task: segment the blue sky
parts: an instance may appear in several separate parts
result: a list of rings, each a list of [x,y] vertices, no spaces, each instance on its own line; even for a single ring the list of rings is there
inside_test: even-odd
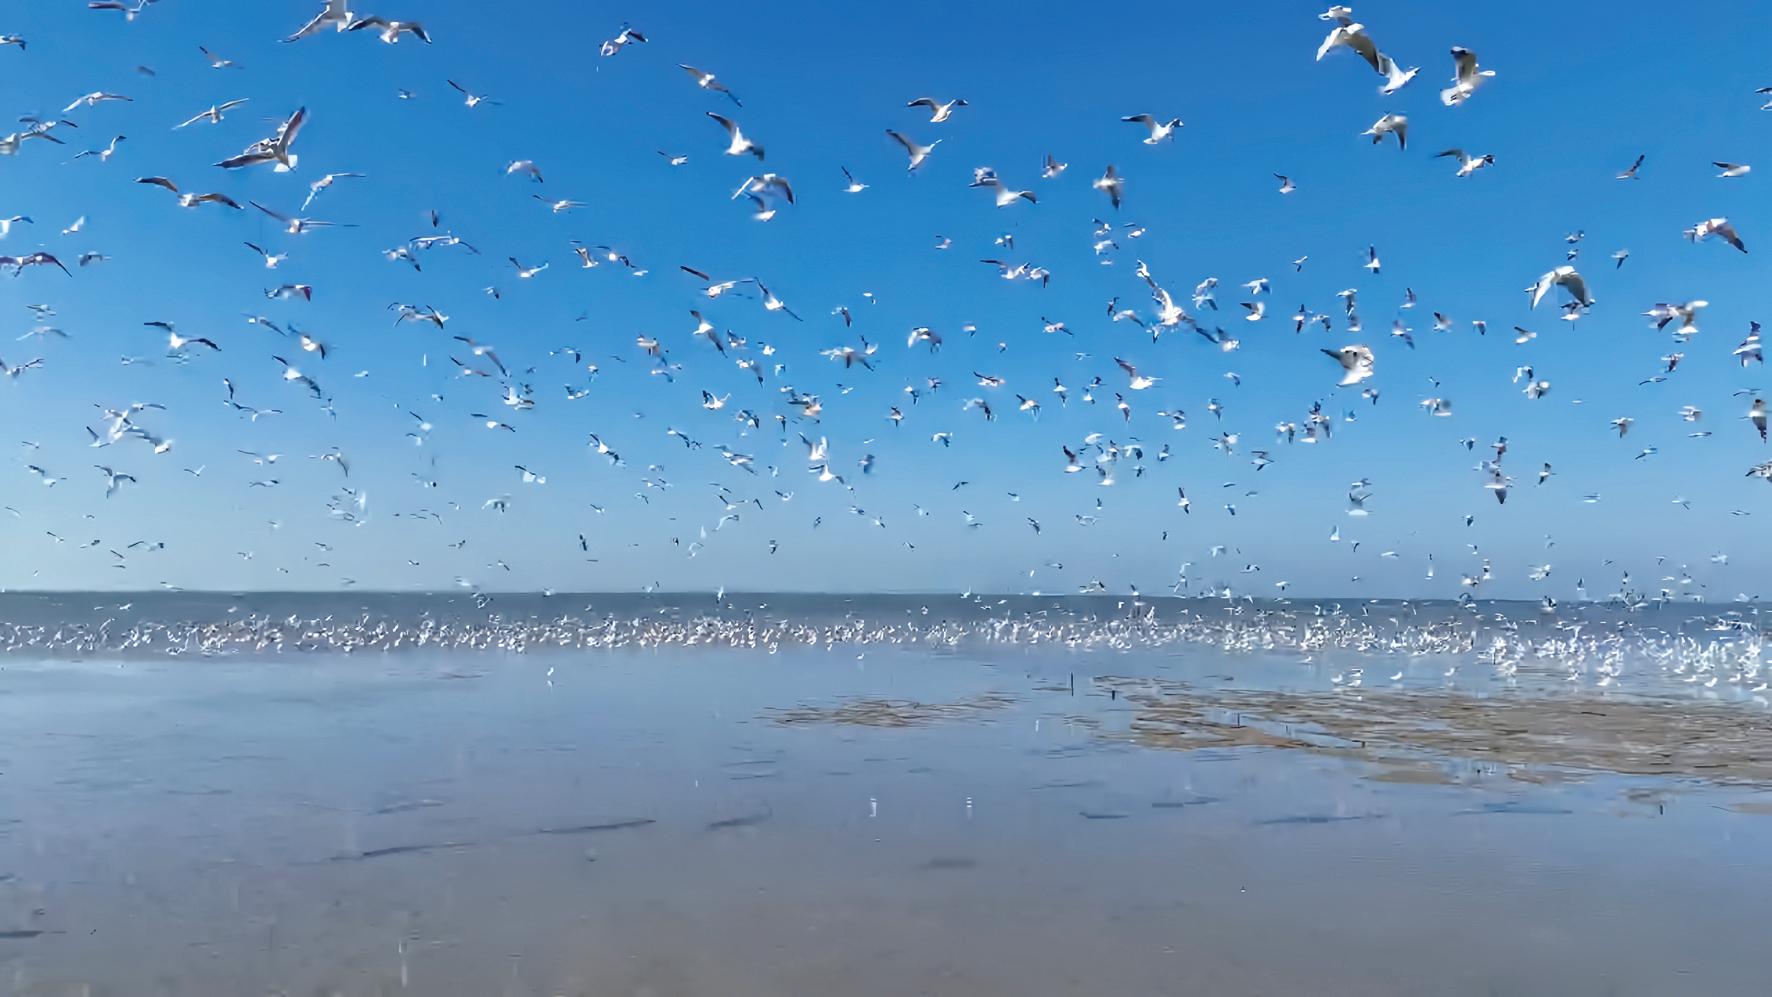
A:
[[[1772,114],[1759,110],[1768,11],[1748,3],[1590,14],[1526,4],[1356,6],[1378,48],[1421,74],[1394,96],[1351,50],[1312,60],[1329,26],[1311,5],[1131,5],[1103,23],[1066,6],[781,7],[766,23],[719,5],[534,5],[526,16],[487,17],[483,4],[416,0],[371,12],[423,22],[435,44],[331,32],[280,44],[322,5],[161,0],[132,21],[73,2],[10,6],[0,25],[29,44],[0,49],[0,73],[17,113],[52,113],[95,89],[132,97],[67,113],[76,124],[1,161],[0,216],[23,214],[0,253],[52,252],[69,263],[0,280],[0,360],[44,363],[0,384],[0,412],[10,427],[0,585],[10,588],[565,589],[920,591],[1166,591],[1186,567],[1188,592],[1453,597],[1489,561],[1480,597],[1590,596],[1667,587],[1723,600],[1764,591],[1772,560],[1747,539],[1772,512],[1772,488],[1744,472],[1772,455],[1743,416],[1766,374],[1733,358],[1765,295],[1765,177],[1717,178],[1713,160],[1756,164]],[[178,208],[171,192],[129,181],[152,174],[293,214],[314,178],[364,172],[321,193],[306,215],[350,225],[291,236],[256,209]],[[1107,302],[1153,314],[1137,260],[1203,323],[1241,341],[1228,354],[1183,327],[1158,339],[1108,316]],[[1595,306],[1573,325],[1520,290],[1564,260],[1573,232]],[[306,106],[295,172],[213,167]],[[492,345],[536,407],[508,408],[498,378],[456,378],[460,334]],[[135,420],[174,445],[159,456],[138,439],[87,448],[102,408],[161,403]],[[762,223],[731,192],[761,169],[790,178],[800,202]],[[1091,433],[1144,450],[1116,464],[1111,487],[1063,467]],[[690,308],[747,341],[765,385],[692,335]],[[680,267],[763,282],[805,320],[764,311],[752,283],[712,302]],[[1442,106],[1456,44],[1496,72],[1463,106]],[[1689,344],[1653,330],[1642,311],[1695,298],[1708,301]],[[1320,349],[1371,344],[1377,376],[1349,389]],[[1327,443],[1276,443],[1276,423],[1300,422],[1317,401],[1337,420]],[[422,273],[381,255],[412,237],[448,232],[477,247],[422,250]],[[1499,507],[1475,467],[1502,435],[1515,488]],[[967,182],[984,166],[1039,198],[1001,209]],[[730,157],[710,111],[734,117],[769,158]],[[1727,216],[1751,252],[1680,235],[1700,220]],[[640,268],[579,268],[573,241],[612,246]],[[1410,117],[1409,149],[1359,135],[1385,112]],[[1174,141],[1150,147],[1126,114],[1183,119]],[[811,476],[800,436],[829,440],[830,466],[850,487]],[[217,342],[176,362],[152,320]],[[263,315],[329,344],[324,361],[243,315]],[[887,128],[939,147],[914,176]],[[1003,281],[985,258],[1046,267],[1052,282]],[[1455,146],[1497,161],[1465,179],[1435,153]],[[396,301],[440,309],[448,327],[393,322]],[[969,101],[941,125],[905,102],[922,96]],[[1120,210],[1089,184],[1111,162],[1127,180]],[[715,72],[744,104],[697,88],[678,62]],[[276,354],[319,382],[331,410],[284,379]],[[1357,287],[1364,331],[1347,333],[1336,292]],[[217,102],[245,98],[222,122],[170,127]],[[872,372],[819,354],[875,342]],[[226,377],[243,403],[283,413],[249,421],[224,404]],[[1348,483],[1370,478],[1369,516],[1349,517]],[[822,398],[818,422],[787,404],[787,386]],[[69,339],[29,337],[42,302]],[[1514,375],[1526,364],[1553,390],[1528,401]],[[1290,316],[1302,305],[1335,324],[1295,335]],[[1207,276],[1219,278],[1216,313],[1187,298]],[[667,347],[668,380],[635,344],[642,335]],[[904,344],[919,325],[945,337],[939,354]],[[1118,227],[1117,249],[1097,256],[1094,218]],[[650,39],[599,57],[625,22]],[[312,285],[313,301],[266,299],[283,282]],[[1161,380],[1133,392],[1114,356]],[[111,498],[95,462],[135,476]],[[718,445],[755,456],[756,477],[728,465]],[[367,503],[355,522],[328,511],[334,496]],[[504,174],[513,159],[538,163],[545,183]],[[70,157],[127,135],[109,162]],[[585,446],[592,432],[623,456],[618,467]],[[468,108],[446,79],[500,102]],[[1654,58],[1641,55],[1644,18],[1658,24]],[[1274,290],[1255,300],[1237,285],[1265,276]],[[290,257],[271,271],[245,241]],[[1070,165],[1057,179],[1038,175],[1047,153]],[[555,215],[532,195],[586,202]],[[1451,417],[1428,416],[1420,401],[1449,398]],[[1397,317],[1413,329],[1414,349],[1388,334]],[[1042,401],[1038,417],[1016,411],[1016,392]],[[1244,322],[1247,300],[1267,301],[1268,318]],[[198,45],[244,67],[211,69]],[[1221,431],[1240,437],[1232,456],[1212,446]],[[311,458],[338,447],[352,469]],[[1658,357],[1686,354],[1663,383]],[[522,280],[507,258],[548,269]],[[1643,154],[1640,180],[1613,179]],[[842,166],[869,188],[845,194]],[[987,397],[995,420],[961,404]]]

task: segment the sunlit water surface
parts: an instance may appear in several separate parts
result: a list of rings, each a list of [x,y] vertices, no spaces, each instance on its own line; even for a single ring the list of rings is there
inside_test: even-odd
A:
[[[1772,879],[1772,740],[1753,608],[1313,603],[1243,605],[1175,600],[737,597],[222,597],[0,596],[0,992],[23,994],[979,995],[1105,993],[1596,995],[1763,993],[1762,916]]]

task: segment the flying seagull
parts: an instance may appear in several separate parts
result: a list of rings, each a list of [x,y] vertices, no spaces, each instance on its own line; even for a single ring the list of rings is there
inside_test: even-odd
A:
[[[927,106],[931,112],[931,123],[940,123],[948,121],[955,108],[968,105],[965,99],[958,99],[942,104],[930,97],[922,97],[908,103],[907,107]]]
[[[1385,135],[1394,133],[1398,140],[1400,150],[1406,148],[1408,121],[1407,116],[1396,114],[1386,114],[1367,130],[1360,134],[1372,136],[1373,144],[1379,144]]]
[[[1470,50],[1455,46],[1450,51],[1455,61],[1455,71],[1454,86],[1441,91],[1442,102],[1448,106],[1459,104],[1470,97],[1483,78],[1495,76],[1494,71],[1479,71],[1476,56]]]
[[[736,156],[748,153],[755,156],[761,162],[764,158],[764,149],[744,136],[737,123],[732,120],[712,112],[706,112],[709,117],[721,125],[729,133],[730,141],[726,154]]]
[[[1110,164],[1101,178],[1092,181],[1093,187],[1108,195],[1115,210],[1119,208],[1123,197],[1123,179],[1117,174],[1115,166]]]
[[[419,22],[413,21],[404,22],[388,20],[378,16],[368,16],[353,21],[343,30],[356,31],[368,28],[379,28],[381,40],[385,43],[392,44],[397,43],[401,34],[409,33],[427,44],[431,44],[431,39]]]
[[[1135,122],[1144,124],[1150,132],[1149,137],[1142,141],[1148,145],[1155,145],[1166,139],[1173,140],[1174,130],[1183,126],[1183,122],[1179,118],[1164,122],[1160,122],[1149,114],[1140,114],[1121,118],[1122,122]]]
[[[1335,48],[1346,47],[1354,51],[1367,61],[1376,73],[1385,74],[1382,63],[1389,61],[1380,54],[1371,38],[1365,34],[1364,25],[1351,22],[1351,10],[1348,15],[1341,15],[1333,19],[1339,22],[1331,31],[1320,45],[1315,58],[1320,61]],[[1347,10],[1347,8],[1337,8],[1334,10]]]
[[[909,170],[914,171],[924,162],[941,140],[940,139],[928,146],[923,146],[895,131],[888,129],[887,134],[901,144],[909,155]]]
[[[1588,298],[1584,280],[1574,267],[1565,265],[1554,269],[1540,277],[1533,287],[1526,289],[1533,296],[1529,308],[1535,308],[1553,285],[1562,285],[1573,297],[1578,304],[1585,307],[1593,304],[1592,299]]]
[[[214,105],[209,109],[178,125],[173,126],[174,130],[183,128],[198,121],[206,119],[214,123],[219,123],[223,118],[223,112],[246,102],[250,98],[243,98],[218,105]]]
[[[1459,148],[1453,148],[1438,154],[1434,158],[1447,157],[1454,157],[1459,161],[1460,166],[1455,176],[1460,177],[1466,177],[1478,169],[1494,163],[1494,155],[1486,154],[1481,157],[1472,157]]]
[[[82,105],[93,106],[105,101],[121,101],[132,102],[133,98],[102,92],[94,92],[78,98],[60,112],[66,115]]]
[[[63,264],[54,256],[48,253],[39,251],[22,257],[0,256],[0,268],[13,267],[16,273],[21,273],[24,267],[35,265],[54,265],[70,276],[72,275]]]
[[[698,86],[703,89],[720,92],[728,96],[736,106],[742,107],[742,105],[726,86],[718,81],[714,74],[706,72],[685,64],[678,65],[695,79]]]
[[[477,95],[473,94],[452,80],[446,80],[447,84],[465,96],[464,104],[471,108],[483,102],[496,105],[501,102],[490,100],[487,95]]]
[[[319,33],[329,24],[333,25],[338,33],[345,31],[353,19],[353,15],[346,8],[347,0],[327,0],[324,9],[309,22],[291,36],[283,39],[285,43],[292,42]]]
[[[648,40],[638,32],[624,25],[619,34],[613,39],[603,42],[600,48],[600,54],[605,57],[615,55],[625,45],[631,43],[644,43]]]
[[[328,174],[310,184],[310,193],[299,210],[305,210],[319,193],[333,184],[335,180],[342,178],[363,178],[365,174],[355,173],[338,173],[336,174]]]
[[[297,157],[289,153],[289,148],[306,122],[307,113],[304,106],[295,112],[280,127],[274,137],[257,141],[250,146],[240,155],[214,164],[226,170],[273,162],[277,163],[276,172],[287,172],[295,168]]]
[[[1360,383],[1374,374],[1374,356],[1370,348],[1364,345],[1351,345],[1335,351],[1325,349],[1321,351],[1339,362],[1344,369],[1344,376],[1338,385],[1346,386]]]
[[[1714,234],[1742,252],[1746,252],[1744,244],[1726,218],[1713,218],[1701,222],[1682,233],[1691,241],[1700,241]]]
[[[1035,192],[1028,190],[1013,190],[1003,184],[992,169],[987,167],[975,169],[975,181],[968,186],[976,188],[980,187],[994,189],[996,205],[999,209],[1014,203],[1017,199],[1025,199],[1032,203],[1037,203]]]

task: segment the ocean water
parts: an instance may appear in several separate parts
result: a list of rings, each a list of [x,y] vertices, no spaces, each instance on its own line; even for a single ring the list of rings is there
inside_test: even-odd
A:
[[[1760,918],[1772,879],[1772,732],[1754,607],[1356,603],[1239,603],[1169,599],[740,596],[2,595],[0,599],[0,994],[626,995],[1123,993],[1597,995],[1759,993]]]

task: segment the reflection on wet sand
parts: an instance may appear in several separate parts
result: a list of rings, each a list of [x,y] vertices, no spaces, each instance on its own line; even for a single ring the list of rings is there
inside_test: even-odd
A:
[[[1389,763],[1423,759],[1463,759],[1524,768],[1537,767],[1700,779],[1720,783],[1772,783],[1772,717],[1725,703],[1600,697],[1591,694],[1551,696],[1524,693],[1475,696],[1453,690],[1377,689],[1305,693],[1251,690],[1198,689],[1182,683],[1108,678],[1096,682],[1137,707],[1127,731],[1106,734],[1152,748],[1191,750],[1206,747],[1255,746],[1309,750]]]
[[[914,701],[865,698],[845,700],[830,706],[803,705],[795,708],[771,708],[764,713],[767,719],[784,726],[818,724],[848,725],[887,728],[922,727],[944,722],[955,722],[979,719],[982,715],[1007,708],[1016,702],[1014,697],[996,693],[988,693],[949,703],[922,703]]]

